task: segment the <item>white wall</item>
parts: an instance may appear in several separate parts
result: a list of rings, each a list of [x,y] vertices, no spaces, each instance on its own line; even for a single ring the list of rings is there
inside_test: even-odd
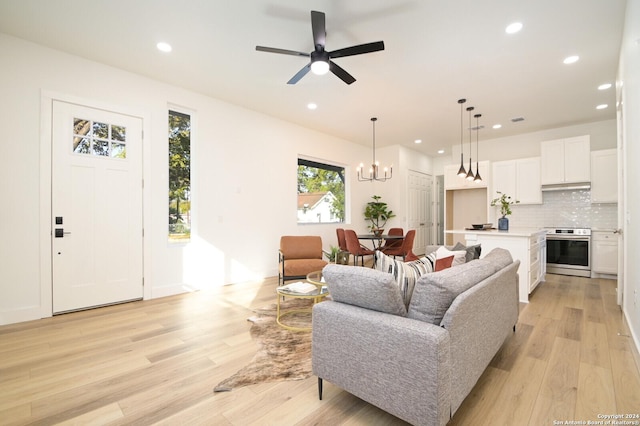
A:
[[[361,231],[367,229],[361,214],[364,204],[387,184],[358,183],[355,178],[355,167],[371,154],[370,148],[339,139],[179,88],[0,34],[1,67],[0,77],[0,191],[4,202],[0,215],[3,236],[0,251],[0,324],[39,318],[50,314],[43,283],[50,281],[50,271],[38,268],[48,237],[47,211],[43,212],[44,222],[40,218],[42,207],[40,164],[40,113],[43,93],[54,94],[137,111],[145,118],[145,216],[146,259],[145,270],[145,297],[158,297],[185,291],[190,288],[203,288],[277,275],[277,251],[280,235],[321,235],[325,249],[337,244],[334,225],[296,225],[296,169],[298,155],[343,164],[348,170],[347,193],[352,203],[347,205],[348,227]],[[193,232],[190,244],[171,244],[167,242],[167,110],[170,105],[189,109],[193,114]],[[398,157],[391,148],[392,161]],[[397,163],[395,173],[401,170]]]
[[[637,121],[640,116],[640,0],[628,0],[622,46],[620,56],[618,81],[619,93],[618,102],[622,101],[623,118],[622,137],[624,141],[624,154],[622,159],[626,173],[626,179],[624,187],[625,210],[624,216],[625,248],[624,289],[623,310],[631,329],[636,346],[640,351],[640,267],[637,260],[638,247],[640,247],[640,198],[638,194],[638,183],[640,183],[640,172],[636,164],[640,158],[640,128]]]

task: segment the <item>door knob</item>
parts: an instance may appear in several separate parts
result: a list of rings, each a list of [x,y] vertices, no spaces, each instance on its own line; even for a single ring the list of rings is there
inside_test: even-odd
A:
[[[65,236],[63,235],[68,235],[72,233],[70,232],[64,232],[63,228],[56,228],[55,231],[55,238],[62,238]]]

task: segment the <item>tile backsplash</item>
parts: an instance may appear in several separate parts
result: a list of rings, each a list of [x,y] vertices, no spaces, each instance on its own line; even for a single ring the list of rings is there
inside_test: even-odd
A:
[[[617,204],[591,204],[590,199],[591,195],[590,190],[561,191],[543,192],[543,205],[521,205],[517,204],[512,206],[512,214],[509,218],[510,226],[515,228],[526,227],[553,227],[557,228],[562,227],[604,228],[611,229],[617,228]]]

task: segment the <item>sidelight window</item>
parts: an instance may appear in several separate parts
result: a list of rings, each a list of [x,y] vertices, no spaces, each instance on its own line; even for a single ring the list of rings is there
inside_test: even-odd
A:
[[[168,221],[170,241],[186,241],[190,240],[191,225],[191,116],[180,112],[169,110],[169,160],[169,214]]]

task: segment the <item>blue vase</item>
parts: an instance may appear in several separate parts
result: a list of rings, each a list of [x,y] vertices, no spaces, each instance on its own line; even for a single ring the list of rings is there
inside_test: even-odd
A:
[[[509,219],[506,217],[502,217],[498,219],[498,230],[503,231],[508,231],[509,229]]]

